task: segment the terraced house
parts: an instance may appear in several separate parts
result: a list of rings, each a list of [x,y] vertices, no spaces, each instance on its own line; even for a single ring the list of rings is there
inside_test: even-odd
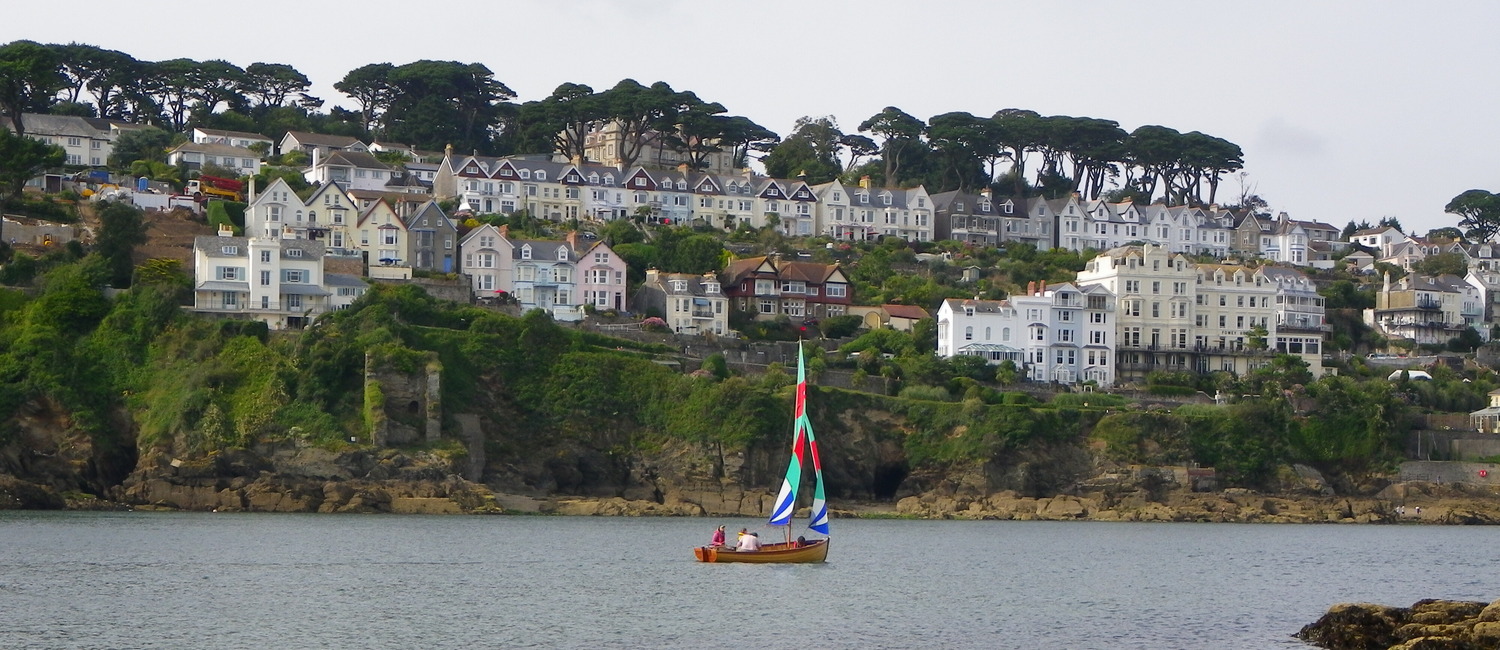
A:
[[[667,170],[641,166],[626,169],[581,162],[556,162],[549,156],[515,156],[500,158],[449,155],[440,163],[433,182],[434,197],[458,199],[458,211],[479,214],[510,214],[523,210],[537,217],[555,221],[578,219],[611,220],[639,217],[649,223],[694,223],[729,230],[744,224],[757,229],[771,224],[790,236],[827,235],[846,240],[864,240],[892,236],[914,241],[934,240],[933,202],[922,187],[900,189],[870,188],[867,181],[860,187],[846,190],[842,185],[826,184],[813,188],[801,179],[772,179],[743,170],[738,173],[716,174],[688,170],[685,165]]]
[[[794,322],[845,315],[851,302],[851,284],[838,265],[785,261],[773,256],[760,256],[731,262],[722,275],[724,290],[736,310],[754,313],[757,319],[768,320],[785,315]]]
[[[627,304],[623,261],[603,244],[595,243],[585,247],[575,246],[582,241],[573,236],[568,240],[524,240],[510,238],[508,228],[483,225],[466,234],[460,242],[463,271],[469,275],[475,295],[485,301],[508,293],[523,310],[542,309],[559,321],[578,321],[584,316],[584,299],[592,300],[595,307],[618,309]]]

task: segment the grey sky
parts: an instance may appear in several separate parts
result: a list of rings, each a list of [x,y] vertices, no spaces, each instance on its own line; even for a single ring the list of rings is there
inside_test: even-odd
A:
[[[223,58],[243,67],[257,61],[289,63],[313,79],[315,95],[341,102],[332,85],[351,69],[369,63],[437,59],[484,63],[524,101],[543,97],[567,80],[603,89],[626,77],[695,92],[784,135],[801,115],[833,115],[847,132],[888,104],[921,118],[959,109],[984,116],[1006,107],[1116,120],[1128,131],[1147,123],[1206,133],[1238,143],[1245,151],[1247,182],[1278,211],[1337,224],[1394,215],[1415,233],[1456,222],[1441,209],[1456,194],[1474,187],[1500,192],[1500,123],[1494,109],[1500,73],[1500,2],[1213,2],[1145,0],[1083,2],[692,0],[515,0],[473,3],[416,3],[381,0],[331,4],[269,0],[216,11],[188,12],[181,3],[70,2],[66,6],[32,1],[7,9],[0,40],[78,41],[123,51],[143,60]],[[1240,183],[1230,178],[1220,188],[1222,202],[1234,200]]]

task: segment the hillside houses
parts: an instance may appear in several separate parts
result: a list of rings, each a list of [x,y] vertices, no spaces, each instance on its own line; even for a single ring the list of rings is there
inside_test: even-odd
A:
[[[560,321],[579,321],[588,310],[623,310],[630,304],[626,291],[626,263],[604,242],[583,240],[574,232],[565,240],[529,240],[512,238],[508,228],[484,224],[470,231],[459,243],[463,270],[468,274],[474,295],[487,302],[506,294],[524,310],[541,309]]]

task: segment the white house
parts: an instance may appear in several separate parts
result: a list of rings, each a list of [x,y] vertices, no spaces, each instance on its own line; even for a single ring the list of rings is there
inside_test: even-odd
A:
[[[253,133],[197,127],[192,130],[191,135],[192,142],[199,144],[219,144],[248,149],[257,144],[264,144],[268,152],[275,143],[268,137],[257,133]]]
[[[1102,286],[1081,287],[1070,282],[1047,287],[1033,282],[1026,292],[1001,301],[948,299],[940,307],[938,313],[938,355],[946,357],[961,355],[981,356],[993,363],[1010,360],[1032,381],[1068,383],[1094,382],[1103,388],[1114,384],[1115,347],[1114,296]]]
[[[260,155],[252,150],[225,144],[188,142],[179,145],[168,152],[167,163],[174,165],[180,165],[192,170],[200,170],[206,165],[214,165],[231,170],[238,176],[251,176],[259,173],[261,165]]]
[[[273,329],[298,329],[306,326],[318,315],[330,309],[329,299],[334,293],[324,286],[322,243],[306,240],[220,236],[198,236],[194,243],[194,311],[219,316],[263,321]]]

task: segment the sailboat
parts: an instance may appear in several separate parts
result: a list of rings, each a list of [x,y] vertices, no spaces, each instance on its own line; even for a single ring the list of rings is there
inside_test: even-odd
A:
[[[791,458],[767,525],[786,527],[786,542],[762,544],[760,551],[737,551],[726,546],[703,546],[693,549],[697,560],[703,562],[783,563],[814,563],[826,561],[829,545],[829,520],[820,457],[806,407],[807,381],[803,351],[799,341],[798,380],[796,390],[794,432]],[[801,543],[792,541],[790,527],[805,461],[804,451],[811,459],[815,477],[815,489],[810,514],[809,529],[826,537]]]

